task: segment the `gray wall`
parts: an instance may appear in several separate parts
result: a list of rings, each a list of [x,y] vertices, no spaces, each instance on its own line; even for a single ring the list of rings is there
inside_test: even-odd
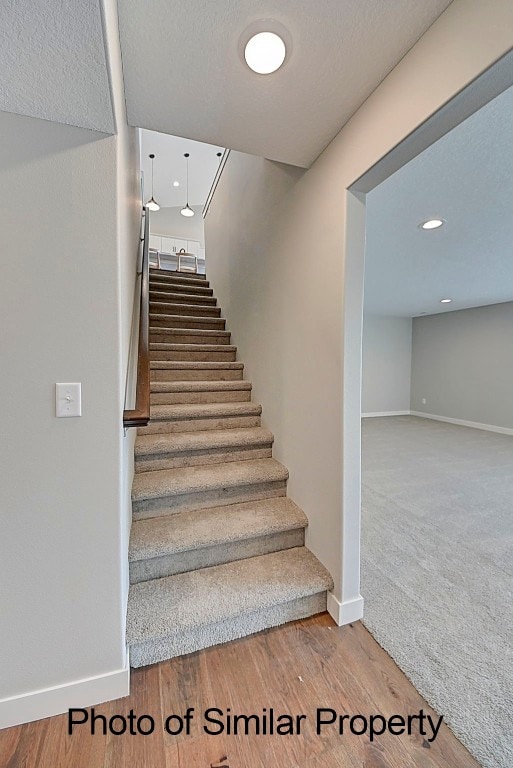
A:
[[[412,319],[407,318],[370,314],[365,313],[364,317],[362,351],[362,414],[410,411],[411,358],[412,352]]]
[[[412,384],[411,410],[419,412],[506,428],[513,428],[513,302],[446,313],[413,319]],[[422,398],[426,399],[426,404],[422,404]]]
[[[276,434],[276,456],[290,468],[290,494],[309,516],[308,545],[332,573],[335,583],[334,598],[329,600],[329,610],[343,621],[345,610],[362,603],[359,595],[360,439],[360,366],[362,305],[364,218],[363,204],[347,189],[509,48],[512,33],[505,31],[512,12],[509,2],[493,0],[485,5],[475,0],[455,0],[366,101],[306,172],[234,151],[230,154],[204,225],[210,278],[247,368],[246,376],[254,381],[253,397],[263,403],[265,420]]]

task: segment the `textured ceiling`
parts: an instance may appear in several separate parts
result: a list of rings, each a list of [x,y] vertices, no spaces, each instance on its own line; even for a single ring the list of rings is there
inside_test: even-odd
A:
[[[189,203],[194,206],[203,206],[206,200],[219,164],[218,152],[223,151],[221,147],[214,146],[151,131],[143,130],[141,136],[142,169],[144,174],[144,197],[146,201],[151,195],[151,162],[147,156],[151,153],[155,154],[154,169],[154,188],[156,201],[163,207],[182,207],[186,201],[186,164],[183,153],[189,152]],[[181,184],[177,189],[172,186],[175,180]]]
[[[309,166],[379,83],[449,4],[451,0],[314,0],[176,0],[118,0],[126,98],[129,121],[133,125],[226,147],[305,167]],[[271,76],[259,76],[248,69],[241,56],[241,37],[247,28],[263,19],[270,19],[269,30],[277,23],[286,29],[289,40],[289,52],[284,66]]]
[[[397,172],[367,196],[367,234],[365,280],[365,308],[367,312],[405,316],[443,312],[513,300],[513,88],[510,88]],[[434,217],[445,219],[447,223],[440,229],[426,232],[418,228],[419,223]],[[453,298],[451,305],[440,305],[441,298]]]
[[[1,0],[0,5],[0,110],[21,114],[110,133],[114,132],[114,125],[101,19],[99,0],[23,0]]]

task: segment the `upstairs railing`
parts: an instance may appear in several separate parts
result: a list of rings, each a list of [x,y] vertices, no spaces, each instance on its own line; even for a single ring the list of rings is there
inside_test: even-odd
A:
[[[143,208],[144,220],[144,231],[142,243],[142,256],[140,290],[139,315],[138,351],[135,405],[134,409],[125,409],[123,413],[123,428],[146,426],[150,419],[150,366],[149,343],[149,216],[149,209]]]
[[[227,161],[230,154],[231,149],[225,149],[222,156],[216,173],[209,192],[201,215],[205,218],[208,212],[210,205],[215,193],[218,184]]]

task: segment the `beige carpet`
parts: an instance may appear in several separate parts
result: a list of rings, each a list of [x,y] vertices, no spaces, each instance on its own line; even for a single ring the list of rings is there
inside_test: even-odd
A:
[[[513,756],[513,437],[411,417],[364,418],[363,423],[363,512],[362,593],[365,599],[365,624],[471,752],[487,768],[512,768]]]

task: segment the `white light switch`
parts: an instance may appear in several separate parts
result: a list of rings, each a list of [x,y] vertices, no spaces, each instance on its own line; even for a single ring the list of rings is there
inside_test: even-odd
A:
[[[81,406],[81,383],[56,383],[56,417],[76,417],[82,415]]]

